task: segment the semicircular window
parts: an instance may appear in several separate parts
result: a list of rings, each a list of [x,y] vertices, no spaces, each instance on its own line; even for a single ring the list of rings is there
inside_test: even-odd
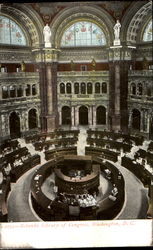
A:
[[[70,26],[64,33],[61,40],[61,46],[64,47],[85,46],[101,46],[106,44],[106,38],[104,32],[95,24],[91,22],[83,21],[79,21],[81,22],[77,22]]]
[[[6,17],[1,15],[0,18],[0,43],[2,44],[19,45],[26,45],[26,40],[25,36],[23,32],[17,23],[16,23],[12,20]]]
[[[150,20],[146,27],[144,31],[143,37],[143,41],[152,41],[153,40],[152,29],[153,28],[152,25],[152,20]]]

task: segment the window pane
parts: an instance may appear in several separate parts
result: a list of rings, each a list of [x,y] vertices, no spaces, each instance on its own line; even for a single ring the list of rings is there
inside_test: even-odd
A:
[[[99,46],[104,45],[106,44],[106,40],[105,36],[103,32],[96,24],[89,22],[81,21],[83,22],[79,22],[75,23],[67,29],[63,35],[61,42],[61,46]]]
[[[8,18],[4,16],[0,16],[0,43],[7,44],[24,45],[26,45],[26,39],[24,34],[21,29],[15,22]]]
[[[153,40],[152,37],[152,20],[150,20],[150,21],[146,27],[143,35],[143,41],[152,41]]]

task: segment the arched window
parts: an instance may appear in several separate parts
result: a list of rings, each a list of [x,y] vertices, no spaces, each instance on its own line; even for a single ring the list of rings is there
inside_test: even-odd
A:
[[[106,38],[104,33],[101,29],[100,27],[99,27],[95,24],[91,22],[85,21],[79,21],[70,26],[64,33],[61,40],[61,45],[62,47],[69,46],[98,46],[105,45],[106,43]]]
[[[102,84],[102,93],[107,93],[107,84],[108,83],[104,82]]]
[[[132,114],[132,128],[136,130],[139,130],[140,131],[141,115],[141,114],[139,110],[135,109],[133,109]]]
[[[90,83],[87,83],[87,94],[92,94],[92,83],[88,82]]]
[[[147,91],[147,95],[149,96],[153,95],[151,93],[151,88],[152,87],[148,86]]]
[[[135,83],[131,83],[131,93],[132,95],[136,95],[136,87]]]
[[[16,112],[12,112],[9,117],[9,122],[10,134],[11,138],[15,138],[20,137],[20,118],[18,114]]]
[[[3,99],[7,99],[9,96],[9,94],[8,87],[4,86],[2,88],[2,97]]]
[[[60,94],[65,94],[65,85],[66,84],[62,83],[60,85]]]
[[[96,111],[97,125],[106,125],[106,108],[104,106],[100,106],[98,107],[97,107]]]
[[[86,84],[85,83],[81,83],[81,94],[86,94]]]
[[[100,92],[100,83],[98,81],[95,85],[95,93],[99,94]]]
[[[71,94],[71,83],[67,83],[66,86],[66,90],[67,94]]]
[[[26,89],[26,96],[30,96],[30,86],[31,85],[27,84]]]
[[[17,97],[22,97],[23,95],[23,91],[22,86],[18,86],[17,91]]]
[[[62,109],[62,125],[71,125],[71,108],[67,106],[63,106]]]
[[[138,83],[137,87],[138,93],[138,95],[142,95],[142,83]]]
[[[33,84],[32,87],[32,95],[36,95],[37,93],[36,84]]]
[[[79,94],[79,83],[75,82],[77,83],[74,83],[74,94]]]
[[[36,109],[32,109],[30,110],[29,111],[28,121],[29,125],[29,129],[32,129],[37,128],[37,113]]]
[[[9,18],[4,16],[0,15],[0,43],[4,44],[17,45],[26,45],[26,39],[24,34],[22,30],[19,26],[19,25]]]
[[[12,98],[16,97],[16,87],[14,86],[10,86],[10,98]]]
[[[152,18],[147,25],[144,31],[143,36],[143,41],[152,41],[153,40],[152,29],[153,28],[152,25]]]
[[[81,106],[79,109],[79,125],[88,125],[88,108],[85,106]]]

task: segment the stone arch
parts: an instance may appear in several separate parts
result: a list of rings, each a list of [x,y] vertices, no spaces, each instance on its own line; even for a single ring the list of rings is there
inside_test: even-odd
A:
[[[38,127],[38,117],[37,110],[35,108],[31,108],[28,112],[28,124],[29,130],[34,129]]]
[[[132,128],[135,130],[139,130],[140,132],[141,120],[141,112],[137,109],[133,109],[132,112]]]
[[[80,87],[81,92],[80,90],[81,94],[86,94],[86,83],[85,82],[81,82]]]
[[[61,39],[64,32],[70,25],[77,21],[81,20],[85,20],[90,21],[98,25],[103,31],[105,35],[107,43],[108,46],[113,43],[113,32],[112,32],[114,24],[114,20],[110,14],[103,9],[99,7],[93,5],[89,5],[87,6],[83,4],[80,5],[78,2],[78,6],[74,6],[65,8],[63,12],[56,15],[56,18],[53,19],[52,24],[51,23],[53,37],[54,41],[52,41],[52,44],[57,48],[59,48]],[[107,19],[107,24],[106,22]]]
[[[84,105],[83,105],[79,107],[79,125],[88,125],[88,108]]]
[[[14,19],[22,28],[26,36],[28,43],[29,46],[38,47],[42,42],[43,44],[43,32],[42,32],[44,24],[43,23],[43,22],[39,16],[34,9],[31,8],[30,5],[28,6],[24,4],[18,3],[15,3],[11,4],[6,4],[8,5],[3,4],[1,10],[1,14],[4,15],[2,14],[6,15],[12,19]]]
[[[106,125],[106,108],[103,106],[101,105],[97,107],[96,112],[96,121],[97,125]]]
[[[87,85],[87,94],[92,94],[93,92],[93,83],[92,82],[88,82]]]
[[[72,86],[71,82],[67,82],[66,85],[66,92],[67,94],[71,94],[72,90]]]
[[[121,23],[123,28],[121,34],[121,41],[125,41],[129,43],[135,43],[139,41],[142,36],[142,34],[144,30],[144,26],[146,22],[146,20],[152,16],[152,4],[150,0],[149,2],[144,4],[144,2],[139,1],[137,2],[133,2],[130,6],[130,11],[128,8],[127,11],[126,11]]]
[[[133,81],[130,85],[130,94],[135,95],[136,95],[136,83],[134,82]]]
[[[62,125],[71,125],[71,108],[68,106],[64,106],[63,105],[62,110],[61,114],[62,112]]]
[[[74,94],[79,94],[79,84],[80,83],[76,82],[74,84]]]
[[[65,94],[65,85],[62,81],[60,84],[60,94]]]
[[[101,93],[100,89],[101,87],[100,82],[96,82],[95,85],[95,92],[96,94],[100,94]]]
[[[10,113],[9,117],[9,121],[10,137],[13,138],[17,138],[21,136],[20,120],[20,117],[18,112],[14,111]]]

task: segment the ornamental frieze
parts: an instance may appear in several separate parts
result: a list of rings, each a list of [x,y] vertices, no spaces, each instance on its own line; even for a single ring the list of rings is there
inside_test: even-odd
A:
[[[31,53],[24,52],[20,53],[22,52],[12,52],[6,51],[4,52],[0,51],[0,53],[1,63],[8,62],[22,62],[20,61],[29,62],[33,62],[34,60],[34,59]]]
[[[100,60],[100,61],[104,60],[108,60],[108,52],[104,50],[95,50],[97,51],[89,50],[91,51],[87,50],[83,50],[85,51],[61,51],[59,58],[59,61],[67,61],[67,58],[69,58],[69,60],[74,60],[75,57],[75,61],[79,61],[83,60],[83,61],[87,60],[91,61],[91,57],[92,59],[93,55],[95,60]]]

